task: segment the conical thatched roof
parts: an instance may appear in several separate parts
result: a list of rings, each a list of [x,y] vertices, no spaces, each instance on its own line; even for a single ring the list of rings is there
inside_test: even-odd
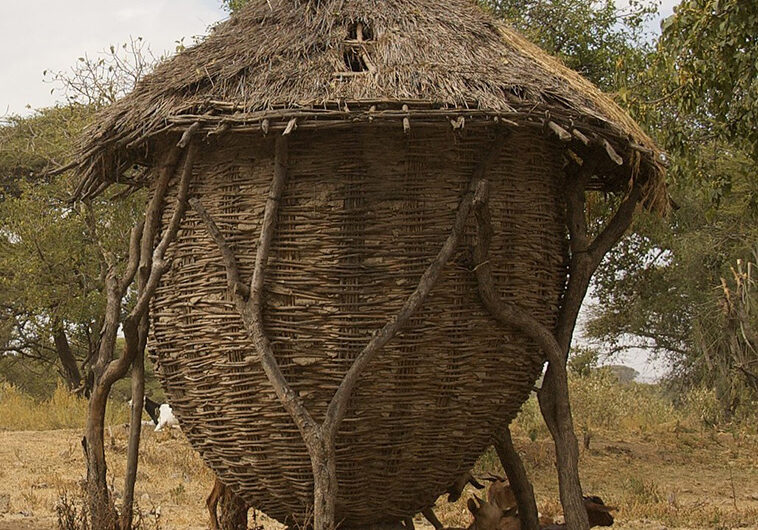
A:
[[[628,115],[590,83],[499,22],[471,0],[324,0],[305,2],[294,0],[254,0],[230,19],[218,25],[206,40],[160,65],[130,95],[103,111],[89,133],[76,163],[84,177],[81,194],[93,193],[102,182],[122,180],[127,169],[150,160],[154,144],[162,135],[178,134],[198,121],[204,133],[284,128],[296,116],[299,128],[384,119],[400,123],[402,118],[458,120],[504,120],[508,123],[546,128],[550,121],[568,131],[578,130],[581,141],[592,140],[624,159],[596,187],[612,190],[624,190],[632,176],[644,175],[649,196],[662,196],[662,175],[655,146]]]

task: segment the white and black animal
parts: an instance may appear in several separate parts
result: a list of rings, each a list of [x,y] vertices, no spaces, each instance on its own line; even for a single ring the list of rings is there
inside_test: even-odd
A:
[[[179,423],[173,413],[171,406],[167,403],[160,404],[145,396],[144,399],[144,406],[145,410],[150,417],[152,421],[156,426],[155,431],[159,431],[166,427],[178,427]],[[131,404],[131,399],[129,403]]]

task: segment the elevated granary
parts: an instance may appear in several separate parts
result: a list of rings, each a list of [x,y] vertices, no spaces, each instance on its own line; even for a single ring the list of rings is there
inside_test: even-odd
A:
[[[576,174],[587,174],[588,188],[628,196],[633,188],[648,208],[663,208],[665,192],[658,150],[627,114],[590,84],[467,0],[253,0],[202,42],[160,65],[131,94],[103,111],[89,132],[75,164],[82,176],[78,197],[93,196],[115,182],[168,190],[160,229],[165,230],[177,200],[181,165],[189,172],[189,208],[167,256],[171,262],[152,301],[150,349],[167,396],[189,440],[224,483],[253,506],[282,521],[305,520],[313,501],[312,452],[286,401],[300,403],[317,425],[329,417],[328,406],[357,359],[370,359],[359,372],[336,435],[336,520],[346,527],[399,521],[431,505],[477,458],[516,415],[541,372],[546,356],[518,326],[502,326],[482,303],[476,272],[488,266],[498,296],[551,330],[556,324],[568,276],[566,193]],[[278,395],[275,390],[266,347],[290,390]]]

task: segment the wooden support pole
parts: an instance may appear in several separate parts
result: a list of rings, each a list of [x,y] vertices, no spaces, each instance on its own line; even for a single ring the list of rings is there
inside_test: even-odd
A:
[[[555,135],[560,141],[566,143],[572,141],[572,135],[567,131],[556,123],[552,121],[548,121],[547,124],[548,127]]]
[[[506,427],[503,431],[496,434],[494,446],[505,472],[516,499],[519,517],[521,524],[520,530],[539,530],[538,512],[533,489],[523,464],[513,444],[509,427]]]
[[[618,166],[622,166],[624,162],[623,158],[619,155],[610,143],[606,138],[599,138],[600,143],[604,149],[608,157]]]
[[[573,136],[579,140],[585,146],[589,146],[590,144],[590,139],[580,131],[575,128],[571,131]]]
[[[569,266],[569,278],[562,302],[554,334],[555,350],[549,360],[542,387],[538,393],[539,404],[544,419],[555,441],[562,504],[569,528],[579,528],[586,516],[586,510],[578,505],[574,487],[578,486],[578,444],[570,421],[570,411],[563,402],[568,396],[565,367],[576,320],[592,276],[603,257],[625,232],[631,223],[635,209],[641,198],[640,182],[635,182],[610,221],[602,231],[593,241],[589,240],[585,215],[585,191],[587,183],[595,169],[595,165],[587,164],[567,182],[566,207],[566,221],[569,232],[571,256]],[[564,480],[567,488],[564,492]]]
[[[128,263],[121,277],[113,256],[98,243],[106,286],[106,303],[105,316],[93,365],[93,387],[90,396],[85,434],[82,442],[87,466],[87,491],[90,522],[93,527],[104,530],[116,529],[129,530],[132,522],[134,484],[136,477],[141,421],[142,399],[140,394],[144,395],[144,366],[138,357],[143,356],[147,333],[147,318],[148,304],[161,277],[168,265],[164,258],[167,247],[174,240],[185,211],[196,146],[192,141],[186,150],[184,168],[178,184],[178,190],[174,213],[158,244],[154,247],[159,215],[169,182],[175,170],[180,154],[177,148],[170,150],[161,168],[161,173],[146,212],[145,220],[133,229],[130,238]],[[107,470],[104,447],[104,425],[106,404],[112,385],[127,373],[129,367],[133,367],[133,400],[122,515],[118,516],[107,486],[106,477]],[[137,302],[123,319],[124,299],[136,274],[138,278]],[[125,348],[120,358],[115,356],[116,337],[121,328],[124,334]],[[90,208],[85,219],[98,244],[96,225]]]
[[[485,306],[496,319],[504,326],[517,328],[537,343],[548,359],[549,366],[554,367],[555,402],[556,406],[555,421],[548,425],[555,442],[558,461],[559,485],[566,521],[571,529],[584,530],[589,528],[587,514],[584,508],[578,472],[578,444],[574,434],[571,416],[566,368],[562,357],[560,348],[552,332],[520,307],[505,303],[496,291],[489,256],[489,248],[492,236],[491,220],[488,205],[488,183],[483,180],[478,183],[474,203],[474,209],[477,220],[477,241],[474,252],[475,268],[480,294]],[[539,528],[529,505],[526,513],[522,514],[525,519],[523,523],[527,529]],[[521,489],[521,494],[525,498],[529,486],[520,482],[517,487]],[[510,459],[514,460],[515,451],[509,451],[504,447]],[[515,480],[521,480],[526,478],[516,473]],[[506,460],[504,467],[509,464]]]

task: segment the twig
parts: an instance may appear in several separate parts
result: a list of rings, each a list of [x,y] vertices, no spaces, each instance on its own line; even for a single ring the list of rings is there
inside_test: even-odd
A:
[[[249,295],[250,291],[248,286],[241,281],[239,275],[239,271],[234,254],[215,222],[199,200],[193,198],[188,201],[190,205],[200,218],[204,221],[207,231],[220,250],[224,261],[227,277],[227,281],[229,285],[234,290],[234,294],[238,293],[246,299]]]

